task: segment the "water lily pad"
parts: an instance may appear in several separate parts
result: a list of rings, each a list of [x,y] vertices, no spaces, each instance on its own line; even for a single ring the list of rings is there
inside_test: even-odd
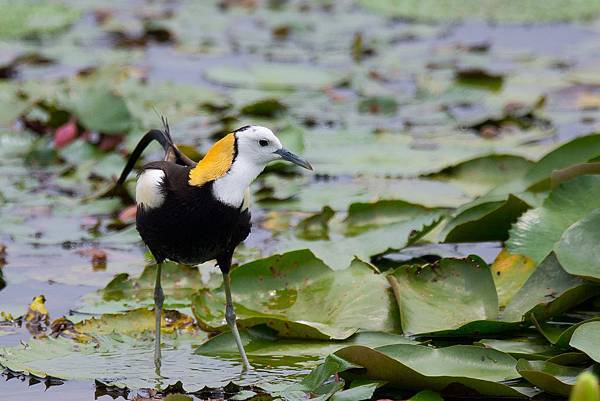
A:
[[[534,163],[522,157],[514,156],[493,155],[474,159],[446,169],[432,176],[434,178],[452,183],[462,189],[471,196],[480,196],[485,195],[488,191],[497,186],[524,176]]]
[[[360,329],[390,331],[397,331],[399,327],[396,307],[388,284],[384,277],[374,272],[371,266],[357,259],[348,268],[336,272],[327,267],[308,250],[300,250],[255,261],[233,270],[231,274],[233,294],[239,325],[245,327],[265,324],[277,331],[280,336],[299,338],[330,339],[346,339]],[[202,326],[214,330],[227,330],[224,315],[224,296],[222,292],[201,291],[192,298],[193,311]]]
[[[374,349],[362,346],[350,346],[337,351],[336,355],[349,362],[366,368],[364,372],[358,371],[354,376],[387,381],[390,386],[402,388],[419,390],[425,388],[437,391],[441,391],[455,382],[485,395],[522,397],[522,393],[500,382],[520,377],[515,368],[516,360],[509,355],[495,350],[474,346],[468,346],[460,345],[437,349],[416,345],[391,345]]]
[[[529,360],[545,360],[557,354],[557,351],[553,349],[551,345],[542,337],[516,337],[518,338],[504,339],[484,339],[477,341],[476,345],[481,345],[487,348],[491,348],[511,355],[516,358],[521,358]]]
[[[391,179],[370,177],[366,178],[359,177],[352,179],[311,180],[306,177],[291,179],[282,178],[274,175],[267,175],[262,181],[263,187],[255,196],[260,206],[270,209],[280,210],[319,211],[325,204],[338,211],[345,211],[354,202],[370,202],[380,200],[400,200],[430,208],[440,207],[445,208],[457,207],[471,200],[471,197],[452,184],[428,179]]]
[[[524,178],[527,186],[539,185],[545,182],[547,187],[552,172],[572,165],[587,162],[600,156],[600,134],[596,133],[574,139],[560,146],[540,159],[531,169]]]
[[[434,265],[416,266],[401,266],[388,276],[392,285],[399,307],[403,332],[411,335],[457,329],[466,324],[480,320],[495,320],[498,314],[498,301],[491,273],[486,263],[477,257],[470,257],[466,259],[443,259]]]
[[[355,401],[368,400],[372,399],[375,390],[386,383],[382,381],[362,380],[357,380],[352,382],[350,388],[336,392],[330,399],[332,401]],[[366,381],[368,383],[360,384],[356,385],[355,382],[359,382],[361,383]]]
[[[503,249],[492,264],[491,269],[498,296],[499,307],[503,308],[507,305],[516,293],[520,290],[537,266],[533,260],[523,255],[513,255],[505,249]]]
[[[119,134],[126,133],[133,127],[133,119],[123,98],[106,88],[99,87],[95,88],[91,87],[84,94],[80,94],[80,98],[75,101],[76,108],[75,113],[81,122],[87,129],[100,132],[107,134]]]
[[[337,175],[361,175],[404,177],[411,177],[435,173],[475,158],[479,158],[492,154],[524,154],[531,149],[525,143],[525,138],[540,137],[537,133],[529,133],[519,137],[484,140],[476,136],[470,137],[464,133],[428,140],[418,141],[407,135],[386,132],[377,134],[361,131],[340,131],[313,130],[305,134],[306,155],[316,170],[322,174]],[[336,157],[332,157],[331,149],[336,149]],[[401,160],[410,160],[410,163],[402,163]],[[533,150],[532,153],[539,154],[540,150]]]
[[[491,241],[502,241],[507,239],[510,226],[530,207],[525,201],[513,195],[509,195],[507,199],[497,200],[486,198],[478,199],[459,208],[447,222],[442,231],[442,237],[445,238],[445,242],[468,242]]]
[[[572,388],[576,381],[576,377],[583,371],[579,368],[567,367],[544,361],[528,361],[521,358],[516,366],[519,373],[526,379],[533,384],[539,387],[548,393],[563,396],[568,396]]]
[[[543,321],[585,301],[596,294],[597,287],[565,272],[560,265],[555,256],[551,254],[539,265],[523,286],[514,296],[501,315],[502,321],[518,321],[531,319],[532,314],[537,321]]]
[[[560,321],[565,319],[557,318],[557,322],[552,321],[542,322],[538,322],[534,317],[533,322],[540,333],[551,343],[561,348],[568,348],[571,337],[576,329],[583,324],[600,320],[600,316],[580,321],[576,323]]]
[[[63,30],[73,23],[79,17],[79,12],[75,9],[61,2],[49,1],[38,1],[26,0],[15,2],[8,0],[1,0],[0,7],[3,11],[0,20],[0,38],[7,39],[11,39],[23,37],[37,36],[54,33]]]
[[[346,340],[340,341],[330,341],[287,339],[278,337],[270,330],[261,329],[260,326],[246,330],[241,333],[241,338],[250,361],[259,360],[265,363],[270,358],[277,358],[288,357],[288,362],[297,361],[312,361],[326,356],[344,347],[351,345],[361,345],[373,347],[395,344],[415,344],[416,342],[400,335],[380,332],[360,332],[353,335]],[[196,353],[235,359],[239,358],[237,346],[231,333],[227,331],[212,338],[198,347]]]
[[[424,390],[419,392],[407,400],[410,401],[443,401],[443,399],[439,393],[428,390]]]
[[[600,176],[580,176],[562,184],[551,193],[542,206],[531,210],[522,215],[510,232],[510,237],[507,243],[508,250],[513,253],[526,255],[539,263],[550,253],[567,228],[593,210],[600,208]]]
[[[140,308],[117,314],[104,314],[99,317],[87,319],[81,321],[74,324],[73,328],[78,332],[94,336],[101,336],[115,333],[132,336],[139,336],[144,334],[153,333],[155,329],[155,315],[154,310],[145,308]],[[190,328],[193,324],[193,318],[176,311],[165,309],[162,315],[161,331],[168,333],[172,333],[176,330]],[[197,332],[199,342],[203,337],[204,333]]]
[[[597,362],[600,362],[600,348],[598,343],[600,338],[600,321],[594,321],[585,323],[576,328],[573,333],[569,343],[571,346],[584,352],[591,358]]]
[[[275,90],[304,89],[319,89],[325,86],[331,86],[343,80],[343,75],[341,76],[331,71],[314,66],[306,66],[295,64],[272,63],[270,64],[254,64],[247,67],[227,66],[210,67],[203,72],[207,79],[229,86],[242,87],[251,87]]]
[[[338,270],[343,269],[350,264],[355,257],[369,261],[372,256],[382,254],[391,250],[396,250],[404,248],[430,230],[439,220],[444,212],[437,210],[425,211],[414,215],[412,219],[389,224],[374,228],[354,236],[333,236],[330,229],[330,239],[310,241],[299,239],[284,240],[277,246],[280,250],[285,251],[307,249],[333,269]]]
[[[555,245],[555,251],[558,259],[563,267],[568,273],[589,279],[600,280],[600,251],[597,246],[600,241],[600,207],[587,215],[569,227],[562,235],[559,242]]]
[[[501,3],[491,0],[480,1],[474,0],[463,1],[453,0],[437,1],[433,0],[419,1],[411,0],[407,1],[399,0],[362,0],[361,3],[368,8],[386,15],[427,20],[446,21],[473,18],[496,21],[527,22],[538,22],[576,20],[589,20],[600,14],[600,6],[592,0],[570,0],[566,1],[554,0],[542,2],[535,0],[520,1],[516,0],[506,0]]]

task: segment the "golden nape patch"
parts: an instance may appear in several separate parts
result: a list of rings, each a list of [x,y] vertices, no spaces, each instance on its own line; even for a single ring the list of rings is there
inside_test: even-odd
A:
[[[227,173],[232,165],[234,156],[235,138],[234,134],[230,133],[213,145],[202,160],[190,171],[188,184],[195,186],[200,186],[210,181],[221,177]]]

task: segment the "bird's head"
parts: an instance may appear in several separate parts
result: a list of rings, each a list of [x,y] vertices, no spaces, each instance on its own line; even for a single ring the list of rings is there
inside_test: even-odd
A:
[[[263,170],[270,161],[285,160],[307,169],[312,170],[312,166],[305,160],[284,148],[279,140],[270,129],[260,126],[244,126],[227,135],[211,147],[204,158],[189,173],[189,184],[193,186],[201,186],[212,181],[214,195],[223,202],[236,207],[241,205],[244,197],[244,193],[250,184]]]
[[[253,163],[259,166],[264,166],[270,162],[278,160],[284,160],[295,164],[306,169],[313,170],[312,166],[305,160],[284,148],[281,142],[270,129],[260,126],[246,126],[236,130],[234,134],[236,138],[237,150],[236,160],[238,159],[243,162]]]

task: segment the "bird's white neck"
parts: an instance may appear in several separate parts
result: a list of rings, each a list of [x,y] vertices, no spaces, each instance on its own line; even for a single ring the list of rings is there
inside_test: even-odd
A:
[[[223,176],[215,180],[213,186],[213,194],[217,199],[226,204],[237,208],[243,204],[246,190],[254,180],[262,171],[265,167],[252,162],[237,158],[227,173]]]

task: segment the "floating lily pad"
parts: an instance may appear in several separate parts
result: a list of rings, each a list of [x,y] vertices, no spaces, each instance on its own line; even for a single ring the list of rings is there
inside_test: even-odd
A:
[[[600,208],[600,176],[581,176],[560,185],[561,186],[552,191],[542,206],[531,210],[522,215],[510,232],[510,237],[507,243],[508,250],[513,253],[526,255],[539,263],[550,253],[567,228],[593,210]]]
[[[445,238],[445,242],[468,242],[491,241],[502,241],[507,239],[511,224],[515,222],[529,207],[527,203],[521,199],[513,195],[509,195],[507,199],[497,200],[486,198],[479,199],[472,202],[459,208],[449,220],[444,227],[441,236]]]
[[[92,318],[80,321],[74,325],[74,329],[81,333],[96,336],[101,336],[116,333],[131,336],[138,336],[150,333],[154,333],[155,327],[155,314],[154,310],[144,308],[140,308],[117,314],[104,314],[97,318]],[[161,331],[171,333],[176,330],[190,328],[193,324],[193,318],[176,311],[165,309],[162,315]],[[203,337],[204,333],[197,332],[199,342]]]
[[[363,175],[403,177],[412,177],[439,172],[447,168],[473,159],[495,154],[525,154],[530,150],[535,154],[540,154],[539,150],[529,148],[525,143],[527,138],[540,137],[536,132],[514,138],[503,138],[492,140],[483,140],[477,136],[469,137],[465,135],[449,135],[443,138],[426,141],[418,141],[407,135],[388,133],[373,134],[365,132],[312,130],[305,135],[306,150],[305,155],[311,162],[315,169],[322,174],[337,175]],[[331,158],[331,149],[336,149],[336,157]],[[410,163],[402,163],[402,160],[410,160]]]
[[[568,273],[589,279],[600,280],[600,251],[597,246],[600,241],[600,206],[597,210],[593,211],[569,227],[563,234],[555,247],[555,251],[558,259],[563,267]]]
[[[492,264],[491,269],[498,296],[499,307],[503,308],[507,305],[516,293],[520,290],[537,266],[533,260],[523,255],[516,255],[510,254],[507,250],[503,249]]]
[[[446,169],[432,176],[434,178],[452,183],[462,189],[471,196],[480,196],[485,195],[488,191],[497,186],[524,176],[534,163],[522,157],[514,156],[490,155],[490,156],[474,159]]]
[[[259,88],[274,90],[305,89],[319,89],[325,86],[332,86],[344,79],[343,77],[331,71],[313,66],[306,66],[295,64],[272,63],[270,64],[254,64],[244,68],[236,66],[221,66],[208,68],[203,72],[207,79],[229,86]]]
[[[545,360],[557,354],[557,351],[553,349],[551,345],[542,337],[517,337],[519,338],[503,339],[483,339],[478,341],[475,345],[481,345],[487,348],[491,348],[511,355],[516,358],[521,358],[529,360]]]
[[[1,0],[0,7],[3,11],[0,17],[0,38],[7,39],[36,36],[58,32],[66,28],[74,22],[79,17],[79,12],[75,9],[61,2],[55,1],[38,1],[26,0],[15,2],[8,0]]]
[[[384,277],[376,273],[371,266],[357,259],[348,268],[334,272],[307,250],[300,250],[255,261],[231,271],[232,290],[239,326],[246,327],[265,324],[277,331],[280,336],[299,338],[328,339],[346,339],[360,329],[390,331],[399,331],[397,311],[389,285]],[[193,312],[203,327],[214,330],[227,330],[224,315],[224,296],[222,292],[201,291],[192,298]]]
[[[80,98],[75,102],[76,108],[75,112],[80,121],[87,129],[100,132],[107,134],[120,134],[127,133],[133,126],[133,119],[129,111],[124,98],[114,93],[110,89],[97,87],[99,88],[88,88],[85,94],[80,94]]]
[[[560,265],[555,256],[551,254],[540,264],[518,292],[514,296],[501,315],[502,321],[514,321],[529,320],[532,316],[538,321],[543,321],[585,301],[596,294],[597,287],[565,272]]]
[[[399,307],[403,332],[411,335],[457,329],[466,324],[480,320],[495,320],[498,314],[498,301],[491,273],[486,263],[477,257],[470,257],[466,259],[443,259],[434,265],[416,266],[401,266],[388,276],[392,285]]]
[[[594,321],[585,323],[576,328],[573,333],[569,343],[571,346],[584,352],[595,361],[600,363],[600,348],[598,344],[600,337],[600,321]]]
[[[576,377],[583,371],[579,368],[567,367],[544,361],[528,361],[521,358],[516,366],[519,373],[526,379],[533,384],[539,387],[548,393],[563,396],[568,396],[572,388],[576,381]]]
[[[287,251],[302,249],[307,249],[333,269],[338,270],[343,269],[350,264],[355,257],[369,261],[371,257],[393,250],[402,249],[431,229],[439,220],[443,212],[434,210],[415,214],[411,220],[402,221],[374,228],[354,236],[334,236],[330,233],[330,240],[319,240],[311,241],[298,239],[284,240],[278,245],[279,249]]]
[[[416,345],[391,345],[373,349],[362,346],[350,346],[337,351],[336,355],[353,364],[363,366],[366,370],[362,372],[358,371],[354,376],[387,381],[390,386],[417,390],[425,388],[437,391],[441,391],[454,383],[461,384],[484,395],[523,397],[520,391],[500,382],[520,377],[515,368],[516,360],[509,355],[495,350],[480,347],[460,345],[437,349]]]
[[[587,162],[600,156],[600,134],[593,134],[577,138],[560,146],[540,159],[531,169],[524,178],[527,186],[540,185],[545,181],[547,187],[552,172],[575,164]]]
[[[343,341],[334,341],[304,340],[280,338],[273,333],[256,327],[242,332],[241,337],[246,351],[251,362],[255,360],[265,362],[272,358],[288,357],[288,362],[297,361],[313,361],[318,358],[322,358],[344,347],[351,345],[361,345],[373,347],[395,344],[415,344],[416,342],[400,335],[380,332],[360,332]],[[239,358],[239,352],[231,332],[226,332],[212,338],[198,347],[196,353],[206,355],[218,356],[226,358]]]
[[[261,207],[278,210],[319,211],[325,204],[338,211],[345,211],[354,202],[371,202],[379,200],[400,200],[430,208],[450,208],[457,207],[471,200],[471,197],[452,184],[428,179],[399,179],[373,178],[336,179],[316,181],[303,177],[292,180],[270,175],[262,181],[263,189],[255,195]]]
[[[493,0],[478,1],[474,0],[461,1],[457,0],[447,0],[441,1],[431,0],[421,1],[411,0],[407,1],[401,0],[362,0],[361,3],[368,8],[386,15],[425,20],[445,21],[472,18],[496,21],[527,22],[540,22],[574,20],[589,20],[600,14],[600,6],[592,0],[569,0],[565,1],[553,0],[542,2],[535,0],[520,1],[516,0],[506,0],[500,3]]]

